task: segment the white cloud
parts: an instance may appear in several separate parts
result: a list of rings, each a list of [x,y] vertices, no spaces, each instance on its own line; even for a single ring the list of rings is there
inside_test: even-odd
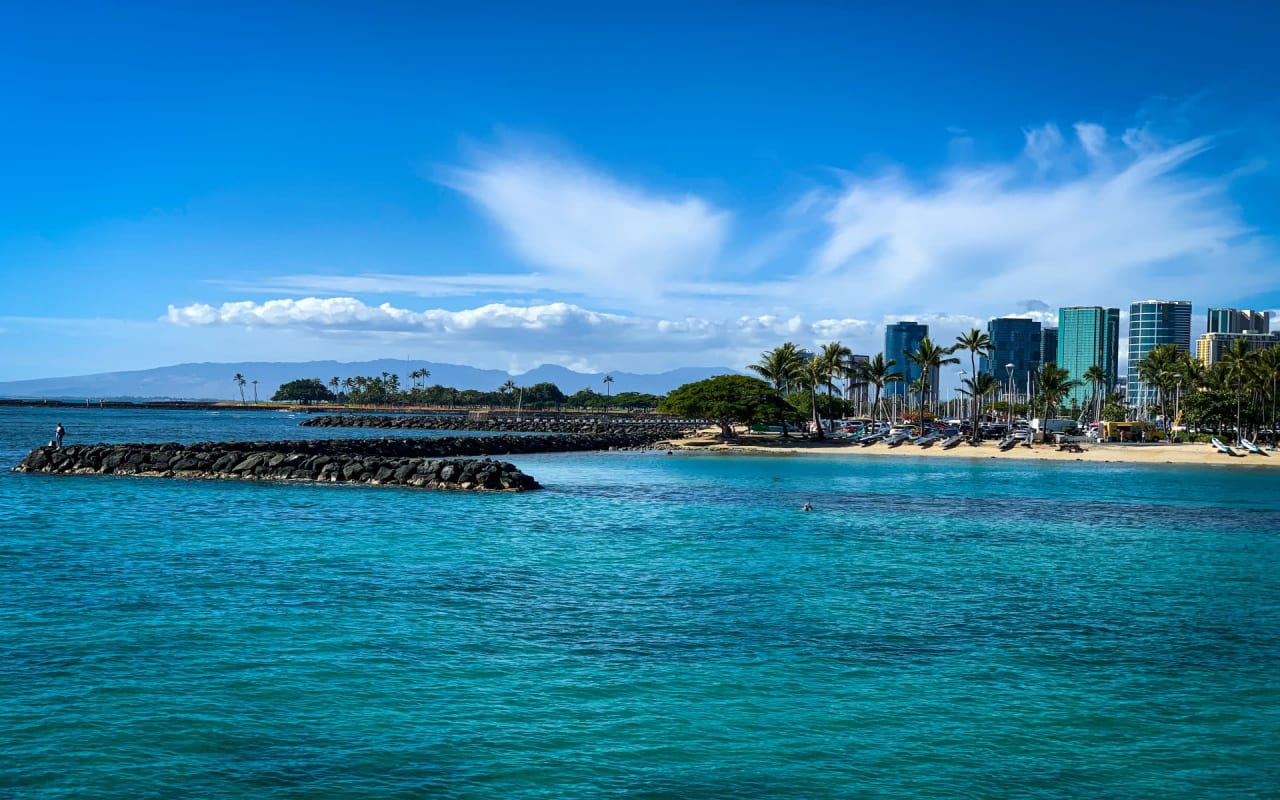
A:
[[[1079,143],[1086,153],[1092,158],[1098,159],[1105,156],[1107,136],[1105,128],[1098,124],[1079,122],[1074,127]]]
[[[1024,154],[1035,163],[1039,171],[1044,172],[1050,169],[1057,161],[1057,156],[1063,145],[1063,138],[1057,126],[1051,123],[1037,128],[1024,130]]]
[[[590,330],[627,324],[625,317],[588,311],[570,304],[562,303],[523,307],[495,304],[459,311],[433,310],[418,312],[396,307],[387,302],[373,307],[351,297],[321,298],[310,297],[299,299],[278,299],[260,303],[245,301],[225,303],[218,307],[196,303],[182,308],[170,306],[163,320],[180,326],[209,326],[220,325],[321,330],[331,332],[369,331],[450,334],[492,331]]]
[[[975,164],[965,159],[930,176],[892,166],[871,174],[838,173],[838,186],[807,187],[761,224],[729,243],[730,214],[693,195],[659,195],[562,158],[482,154],[470,167],[449,172],[447,182],[475,202],[503,231],[530,272],[511,274],[520,265],[504,265],[501,272],[407,275],[372,271],[352,276],[301,274],[275,277],[243,290],[293,298],[169,308],[166,321],[191,328],[264,327],[381,346],[394,336],[463,354],[476,364],[594,363],[604,368],[623,355],[657,369],[694,362],[741,366],[784,340],[812,348],[836,338],[862,353],[880,352],[884,323],[911,318],[930,325],[934,340],[944,344],[993,317],[1018,314],[1054,324],[1058,306],[1098,304],[1125,307],[1134,299],[1166,295],[1189,298],[1199,307],[1272,291],[1276,281],[1274,245],[1248,228],[1229,194],[1235,172],[1208,174],[1195,158],[1214,146],[1209,138],[1167,143],[1146,128],[1110,134],[1098,124],[1081,120],[1067,137],[1053,124],[1025,129],[1022,151],[1001,162]],[[469,298],[473,308],[410,310],[410,297]],[[356,298],[372,294],[396,296],[397,304],[374,305]]]
[[[876,310],[909,313],[914,309],[947,308],[987,317],[1003,313],[1027,295],[1040,298],[1052,307],[1079,304],[1119,304],[1165,291],[1175,278],[1176,294],[1204,303],[1221,296],[1226,285],[1235,297],[1265,291],[1274,283],[1274,268],[1266,269],[1266,244],[1243,222],[1229,195],[1227,180],[1197,175],[1186,168],[1193,158],[1213,146],[1206,138],[1159,147],[1153,138],[1128,132],[1126,148],[1107,148],[1108,137],[1099,125],[1078,124],[1078,148],[1068,146],[1052,125],[1027,131],[1025,154],[1033,169],[1021,168],[1016,162],[953,170],[934,183],[911,181],[898,169],[867,177],[848,177],[843,187],[829,192],[819,209],[829,230],[813,257],[809,274],[823,278],[830,296],[843,298],[862,314]]]
[[[486,154],[477,157],[475,166],[448,170],[444,182],[469,197],[502,229],[515,251],[526,261],[549,271],[552,275],[590,284],[598,295],[624,297],[640,293],[661,294],[667,281],[710,272],[729,231],[730,214],[693,195],[666,196],[631,186],[575,162],[542,156]]]
[[[787,340],[812,349],[835,338],[855,346],[860,338],[877,341],[876,323],[853,319],[829,319],[808,323],[798,316],[782,317],[763,315],[720,321],[702,318],[664,319],[596,312],[566,303],[526,306],[493,304],[457,311],[437,309],[418,311],[383,304],[375,306],[348,297],[284,299],[261,302],[229,302],[217,307],[205,304],[170,307],[161,321],[184,328],[269,330],[341,340],[348,347],[363,340],[370,345],[385,345],[390,335],[417,349],[446,347],[456,356],[478,366],[500,366],[519,369],[545,362],[605,368],[621,359],[657,370],[685,364],[741,366],[755,359],[759,352]]]

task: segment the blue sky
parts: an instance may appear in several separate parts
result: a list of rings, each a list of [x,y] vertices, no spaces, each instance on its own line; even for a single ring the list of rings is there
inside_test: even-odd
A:
[[[1276,3],[1086,4],[1030,10],[1022,3],[820,4],[164,4],[122,3],[9,8],[0,40],[0,381],[209,361],[411,358],[521,371],[549,362],[584,370],[653,372],[684,365],[742,366],[786,339],[811,347],[837,338],[860,352],[879,352],[886,320],[926,321],[942,342],[994,316],[1028,313],[1050,319],[1059,305],[1119,305],[1146,298],[1191,299],[1199,316],[1210,305],[1280,309],[1280,62]]]

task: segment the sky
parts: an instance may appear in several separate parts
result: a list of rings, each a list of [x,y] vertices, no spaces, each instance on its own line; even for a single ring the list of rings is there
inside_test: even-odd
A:
[[[1120,306],[1144,299],[1191,300],[1199,320],[1209,306],[1280,310],[1280,6],[1273,1],[1203,3],[538,3],[121,3],[13,4],[0,34],[0,381],[204,362],[413,359],[522,372],[547,362],[583,371],[658,372],[682,366],[744,367],[786,340],[812,349],[836,339],[862,354],[882,351],[885,323],[916,319],[942,344],[996,316],[1025,315],[1051,322],[1062,305]]]

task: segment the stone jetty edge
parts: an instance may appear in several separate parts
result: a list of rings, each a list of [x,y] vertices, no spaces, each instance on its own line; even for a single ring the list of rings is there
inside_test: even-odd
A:
[[[145,443],[73,445],[59,449],[48,445],[31,451],[13,472],[90,475],[94,474],[202,479],[267,480],[402,486],[415,488],[518,492],[542,488],[538,482],[510,463],[480,456],[621,449],[642,449],[655,446],[670,431],[657,428],[593,434],[441,437],[437,438],[308,440],[261,442]]]
[[[478,420],[463,419],[456,416],[409,415],[397,416],[348,414],[324,414],[309,418],[299,424],[303,427],[326,427],[458,431],[474,433],[516,433],[579,434],[599,436],[636,436],[645,443],[678,439],[694,433],[707,423],[677,422],[661,419],[613,418],[600,420],[586,419],[517,419],[509,416]]]

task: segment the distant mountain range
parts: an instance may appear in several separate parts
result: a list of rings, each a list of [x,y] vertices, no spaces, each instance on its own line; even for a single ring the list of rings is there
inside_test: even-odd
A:
[[[252,400],[256,386],[258,400],[269,400],[281,384],[298,379],[317,378],[327,385],[331,377],[378,376],[385,372],[400,376],[402,388],[411,387],[410,372],[425,368],[431,372],[426,384],[438,384],[459,389],[496,390],[510,379],[522,387],[549,381],[569,395],[586,388],[603,393],[603,373],[582,373],[554,365],[544,365],[519,375],[452,364],[386,359],[351,363],[332,361],[297,362],[191,363],[143,370],[4,382],[0,382],[0,398],[91,399],[137,399],[240,400],[240,390],[233,378],[238,372],[250,383],[245,386],[245,397]],[[715,375],[735,373],[731,368],[687,367],[656,374],[612,372],[611,393],[634,392],[664,395],[681,385]]]

